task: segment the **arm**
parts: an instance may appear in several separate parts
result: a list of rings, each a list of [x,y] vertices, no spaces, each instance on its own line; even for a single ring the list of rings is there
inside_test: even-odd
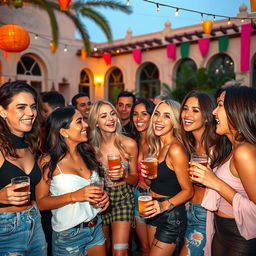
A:
[[[126,173],[125,182],[131,185],[135,185],[136,184],[138,179],[137,174],[137,167],[138,151],[137,144],[133,139],[126,137],[125,136],[125,141],[124,139],[123,143],[125,146],[126,150],[129,155],[130,159],[129,160],[129,169],[130,171],[127,175]]]
[[[47,175],[48,175],[48,170],[46,170],[43,174],[41,179],[39,183],[37,184],[36,189],[36,193],[37,203],[40,210],[45,210],[56,209],[72,203],[79,202],[87,201],[93,204],[97,204],[99,202],[98,201],[91,199],[93,198],[97,198],[100,193],[101,193],[101,189],[97,187],[93,186],[86,186],[76,191],[67,193],[59,196],[51,196],[50,193],[50,182]],[[45,159],[39,160],[39,166],[42,167],[44,162],[47,161],[47,158],[43,158]]]

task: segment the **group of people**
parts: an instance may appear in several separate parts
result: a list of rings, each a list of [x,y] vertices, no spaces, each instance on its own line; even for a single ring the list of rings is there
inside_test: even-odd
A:
[[[256,247],[256,89],[245,86],[235,86],[220,89],[214,97],[204,92],[192,91],[188,93],[181,104],[166,96],[161,95],[153,100],[145,99],[136,99],[132,93],[124,91],[119,94],[116,105],[102,99],[92,104],[86,94],[78,94],[73,97],[71,106],[66,106],[63,96],[56,92],[43,93],[40,98],[32,87],[21,81],[7,82],[0,89],[0,255],[47,255],[47,243],[52,247],[48,255],[59,256],[98,255],[128,256],[131,245],[133,223],[140,245],[140,256],[191,255],[234,256],[255,255]],[[149,170],[143,159],[148,154],[154,155],[158,162],[157,179],[148,179]],[[150,193],[152,200],[148,202],[143,212],[144,217],[140,216],[138,209],[138,195],[144,191]],[[30,191],[24,189],[28,184],[14,184],[11,180],[18,176],[26,176],[30,178]],[[208,156],[206,164],[197,163],[191,158],[192,154]],[[109,169],[108,155],[118,155],[121,161]],[[50,219],[45,218],[44,213],[51,212]],[[104,179],[104,189],[97,184]],[[43,217],[44,232],[41,222],[41,213]]]

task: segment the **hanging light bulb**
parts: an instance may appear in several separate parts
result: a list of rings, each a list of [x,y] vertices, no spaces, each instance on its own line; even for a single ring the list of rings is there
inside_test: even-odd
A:
[[[213,19],[215,22],[216,20],[216,16],[214,14]]]
[[[231,23],[231,21],[229,17],[228,20],[227,24],[230,25]]]
[[[201,14],[201,22],[203,22],[204,21],[203,14],[202,12]]]
[[[241,22],[243,23],[245,21],[242,17]]]
[[[126,0],[126,5],[129,6],[130,4],[130,0]]]
[[[96,46],[92,49],[96,52],[98,50]]]
[[[179,8],[177,8],[175,12],[175,16],[178,16],[179,14]]]
[[[68,51],[67,46],[68,45],[65,45],[64,50],[64,52],[67,52]]]
[[[37,33],[34,37],[35,41],[36,40],[38,39],[38,35]]]
[[[160,12],[160,8],[158,3],[156,4],[157,10],[156,8],[157,12]]]

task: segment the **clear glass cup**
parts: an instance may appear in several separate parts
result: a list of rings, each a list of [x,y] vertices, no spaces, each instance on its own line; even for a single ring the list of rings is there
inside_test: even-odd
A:
[[[120,154],[109,154],[108,156],[107,154],[108,164],[108,168],[110,171],[114,169],[114,167],[119,166],[121,166],[121,158]],[[110,179],[113,181],[116,181],[121,179],[119,178],[111,177],[110,174],[108,174]]]
[[[104,178],[100,177],[99,178],[99,179],[95,181],[93,181],[89,184],[92,186],[95,186],[100,188],[102,192],[101,193],[99,196],[100,196],[100,197],[94,198],[94,200],[99,201],[100,201],[100,198],[101,196],[102,198],[104,191]]]
[[[138,204],[139,212],[140,216],[146,218],[149,216],[147,215],[143,212],[148,206],[146,206],[147,203],[151,201],[152,201],[152,195],[151,197],[149,189],[146,189],[141,192],[139,192],[138,200]]]
[[[205,166],[207,166],[209,162],[209,157],[205,154],[199,155],[195,153],[192,153],[190,156],[190,162],[195,162],[199,163]],[[193,181],[193,177],[197,177],[196,178],[198,177],[194,175],[194,176],[190,178],[192,178],[192,182],[197,184],[198,185],[204,186],[202,184],[196,181]],[[190,163],[190,166],[194,166],[192,165],[194,164]]]
[[[15,189],[15,192],[30,192],[30,177],[26,176],[18,176],[11,179],[11,184],[23,184],[26,185],[24,184],[28,185],[21,188]]]
[[[147,178],[150,179],[156,179],[157,177],[158,161],[156,157],[156,156],[148,154],[144,156],[143,162],[148,168],[149,173]]]

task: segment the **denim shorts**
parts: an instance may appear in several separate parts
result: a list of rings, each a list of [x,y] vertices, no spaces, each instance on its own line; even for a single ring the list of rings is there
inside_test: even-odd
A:
[[[203,256],[204,254],[204,249],[206,241],[206,209],[205,209],[199,204],[194,204],[190,202],[189,203],[189,207],[187,211],[187,228],[185,236],[186,242],[187,240],[188,255],[194,256]]]
[[[52,242],[52,255],[57,256],[70,256],[83,255],[81,256],[87,255],[86,249],[88,249],[94,246],[104,244],[105,240],[102,229],[102,219],[98,214],[98,219],[97,223],[94,227],[88,228],[90,227],[75,227],[61,232],[57,232],[53,231]]]
[[[186,228],[186,215],[185,206],[183,205],[179,205],[174,208],[174,209],[170,211],[166,211],[151,218],[146,219],[147,224],[151,225],[156,227],[155,239],[164,243],[170,243],[168,244],[174,243],[180,248],[183,243],[184,239],[184,236]],[[154,198],[152,199],[161,202],[166,200],[170,198],[169,197],[165,198]]]
[[[145,218],[144,218],[139,215],[138,202],[139,193],[141,192],[141,188],[144,192],[146,190],[142,188],[137,185],[137,186],[134,187],[134,192],[133,190],[134,195],[135,211],[135,215],[136,221],[137,219],[140,223],[145,224],[146,224],[146,222]]]
[[[34,206],[28,210],[23,211],[19,212],[0,212],[0,256],[6,256],[10,254],[14,254],[19,256],[23,256],[27,255],[32,256],[47,256],[47,245],[41,223],[41,215],[35,203]]]

